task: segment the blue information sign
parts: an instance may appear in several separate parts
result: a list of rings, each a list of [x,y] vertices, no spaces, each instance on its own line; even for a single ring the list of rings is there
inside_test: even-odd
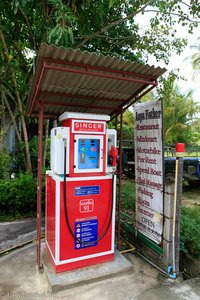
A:
[[[91,220],[80,222],[75,222],[74,227],[74,234],[76,238],[74,241],[74,246],[75,250],[76,250],[93,246],[95,246],[99,243],[97,242],[98,236],[98,221],[96,218],[95,220]]]
[[[74,191],[74,195],[77,196],[95,195],[99,195],[100,193],[100,186],[78,186],[80,187],[75,187]]]

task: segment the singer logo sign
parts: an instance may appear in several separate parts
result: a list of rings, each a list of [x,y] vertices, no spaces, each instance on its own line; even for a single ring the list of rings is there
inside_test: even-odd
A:
[[[73,120],[72,127],[72,132],[75,133],[95,133],[100,134],[105,133],[105,122],[89,121]]]

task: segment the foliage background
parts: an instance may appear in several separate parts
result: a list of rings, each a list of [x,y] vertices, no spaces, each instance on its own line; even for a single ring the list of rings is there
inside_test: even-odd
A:
[[[175,24],[180,24],[191,32],[199,25],[200,12],[198,0],[181,1],[177,0],[73,0],[5,0],[0,2],[0,115],[1,119],[0,144],[0,212],[3,217],[10,214],[18,217],[31,211],[35,211],[36,201],[36,178],[29,174],[35,174],[36,168],[36,153],[37,141],[30,132],[31,122],[25,113],[26,102],[32,76],[33,64],[30,54],[36,55],[42,42],[93,52],[116,56],[120,58],[138,62],[147,62],[149,55],[153,54],[156,59],[167,63],[170,55],[173,51],[180,54],[187,42],[186,38],[180,39],[176,33]],[[172,73],[168,78],[163,78],[157,94],[151,94],[146,98],[163,97],[165,112],[165,139],[167,143],[196,141],[200,143],[200,122],[195,116],[199,108],[194,105],[191,93],[182,96],[175,84],[175,78]],[[5,138],[10,124],[14,124],[18,145],[15,155],[15,162],[19,167],[17,171],[19,176],[13,180],[5,179],[10,171],[10,157],[5,151]],[[188,213],[183,221],[183,237],[186,241],[189,235],[192,246],[194,234],[198,233],[196,229],[199,223],[189,222],[193,215]],[[127,111],[124,116],[123,134],[125,139],[133,139],[133,112]],[[150,19],[150,29],[144,29],[136,21],[136,15],[142,14],[145,18],[149,13],[153,13]],[[128,189],[122,193],[126,201],[128,197]],[[199,72],[199,68],[195,57],[195,66]],[[29,172],[24,174],[19,172],[23,170]],[[129,210],[129,204],[124,204]]]

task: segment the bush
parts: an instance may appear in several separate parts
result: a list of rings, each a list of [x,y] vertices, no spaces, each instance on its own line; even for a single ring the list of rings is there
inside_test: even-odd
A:
[[[10,168],[11,159],[9,155],[6,151],[2,151],[4,152],[0,152],[0,179],[4,179],[9,178]]]
[[[181,239],[184,243],[186,248],[188,249],[191,254],[198,258],[200,258],[200,208],[187,208],[183,207],[182,209],[181,224]]]
[[[24,158],[25,144],[24,142],[20,144],[17,144],[16,146],[16,150],[14,154],[13,152],[12,163],[12,172],[16,173],[25,172],[26,168],[24,162]],[[38,136],[34,136],[30,139],[29,144],[30,150],[31,162],[33,173],[36,177],[37,175],[38,155]],[[46,166],[43,171],[44,175],[45,173],[45,169],[49,169],[50,167],[50,139],[48,139],[48,143],[46,157],[45,166]],[[44,141],[43,139],[43,143],[44,145]]]
[[[122,180],[121,191],[121,207],[123,210],[127,210],[131,209],[131,210],[135,211],[135,185],[133,180]],[[118,194],[118,189],[117,192]]]
[[[11,215],[14,217],[20,217],[30,213],[31,212],[36,212],[37,202],[37,179],[29,174],[20,174],[18,178],[10,180],[0,180],[0,213],[1,219],[5,219],[5,216],[9,216]]]

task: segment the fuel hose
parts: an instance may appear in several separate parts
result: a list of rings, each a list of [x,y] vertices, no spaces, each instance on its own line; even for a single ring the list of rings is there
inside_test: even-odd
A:
[[[67,202],[66,183],[66,168],[67,160],[66,162],[67,154],[67,147],[66,142],[67,142],[66,138],[63,139],[64,145],[64,182],[63,191],[64,209],[65,217],[67,226],[71,235],[74,239],[75,240],[82,245],[88,246],[98,242],[98,241],[102,240],[108,231],[109,228],[111,223],[113,210],[113,200],[114,182],[114,175],[113,173],[112,180],[112,198],[110,214],[107,226],[105,230],[102,234],[97,240],[89,242],[85,242],[75,236],[72,229],[70,225],[67,206]]]

